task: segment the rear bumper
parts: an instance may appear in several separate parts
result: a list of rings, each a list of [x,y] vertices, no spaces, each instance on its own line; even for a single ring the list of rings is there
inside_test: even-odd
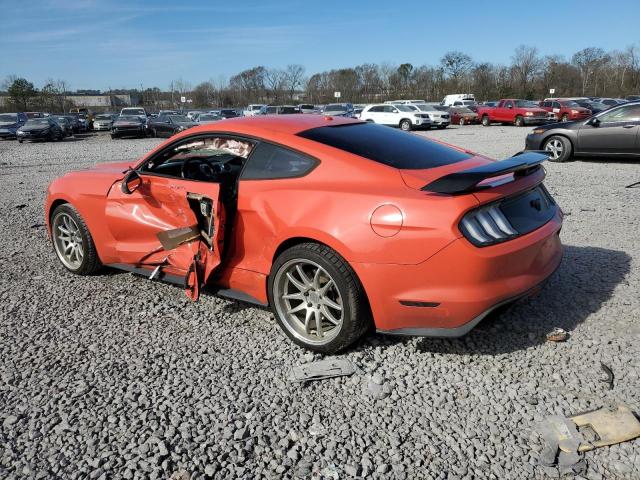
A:
[[[498,307],[530,294],[553,273],[560,264],[563,252],[559,236],[562,220],[560,210],[555,217],[541,228],[516,239],[489,247],[479,248],[473,246],[464,238],[457,239],[427,261],[417,265],[354,264],[353,266],[362,282],[369,299],[377,330],[392,334],[460,337],[468,332],[487,315]]]

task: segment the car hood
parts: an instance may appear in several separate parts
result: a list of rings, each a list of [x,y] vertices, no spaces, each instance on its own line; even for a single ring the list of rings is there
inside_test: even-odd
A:
[[[532,108],[526,107],[520,107],[517,109],[522,110],[527,112],[531,112],[538,115],[545,115],[549,112],[548,111],[541,108],[535,107],[530,107]]]
[[[27,126],[25,125],[19,128],[21,129],[18,130],[25,131],[39,131],[44,130],[49,128],[49,125]]]
[[[114,127],[115,126],[139,126],[143,125],[139,122],[127,121],[117,121],[113,122]]]

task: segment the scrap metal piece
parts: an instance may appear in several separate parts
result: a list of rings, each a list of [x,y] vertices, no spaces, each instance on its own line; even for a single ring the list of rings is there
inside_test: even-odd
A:
[[[625,188],[635,188],[640,187],[640,181],[633,183],[625,186]]]
[[[614,376],[613,372],[610,367],[609,367],[605,364],[602,362],[600,362],[601,367],[604,372],[605,372],[606,376],[606,378],[600,380],[603,382],[608,383],[609,387],[609,390],[613,390],[614,386]]]
[[[582,443],[579,448],[580,451],[588,451],[599,447],[611,445],[631,440],[640,436],[640,423],[633,413],[627,406],[621,404],[616,407],[608,408],[604,408],[570,417],[573,422],[580,428],[593,430],[595,439]]]
[[[569,333],[564,330],[564,329],[557,327],[556,328],[547,334],[546,337],[547,341],[556,342],[562,342],[566,341],[569,337]]]
[[[345,358],[338,358],[318,361],[293,367],[291,371],[291,381],[296,382],[305,382],[343,376],[352,375],[356,370],[354,363]]]
[[[180,245],[196,239],[200,236],[200,233],[197,225],[193,225],[193,226],[169,230],[160,232],[156,235],[164,250],[171,250],[176,248]]]

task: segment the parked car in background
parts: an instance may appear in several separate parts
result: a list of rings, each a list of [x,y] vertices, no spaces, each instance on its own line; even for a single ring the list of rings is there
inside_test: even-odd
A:
[[[146,122],[148,115],[147,111],[144,108],[140,107],[128,107],[126,108],[122,108],[120,112],[120,116],[137,116],[145,120]]]
[[[62,115],[55,115],[51,117],[61,126],[61,127],[65,135],[65,137],[69,137],[73,135],[74,131],[73,130],[73,126],[70,120],[66,116]]]
[[[420,112],[420,110],[413,106],[398,104],[376,104],[365,107],[360,115],[360,119],[366,121],[388,126],[399,127],[401,130],[408,131],[415,129],[431,127],[431,121],[428,114]]]
[[[149,130],[152,137],[170,137],[191,127],[198,125],[198,123],[191,120],[184,115],[159,115],[158,117],[149,122]]]
[[[157,113],[156,117],[163,115],[180,115],[180,112],[179,112],[175,110],[159,110],[158,115]]]
[[[292,114],[296,114],[300,113],[296,106],[288,105],[264,105],[261,109],[258,115],[273,115]]]
[[[602,103],[610,107],[620,105],[628,102],[624,99],[614,98],[593,98],[592,100]]]
[[[298,108],[298,109],[300,113],[309,114],[317,113],[317,111],[314,105],[312,104],[299,104],[295,106]]]
[[[640,158],[640,102],[633,102],[620,105],[604,111],[586,120],[559,123],[536,128],[526,137],[526,150],[545,150],[550,152],[550,161],[563,162],[574,156],[604,156]]]
[[[574,100],[581,107],[589,109],[593,114],[597,114],[601,112],[610,108],[611,107],[602,103],[597,102],[589,100]]]
[[[449,109],[450,119],[451,123],[460,125],[460,126],[472,124],[479,123],[479,119],[478,114],[473,111],[467,107],[452,107]]]
[[[110,131],[114,121],[118,116],[114,114],[99,114],[94,117],[93,129],[97,131],[101,131],[105,130]]]
[[[576,101],[563,99],[546,99],[538,103],[541,109],[553,113],[555,120],[563,122],[584,119],[590,117],[592,114],[591,110],[580,106]]]
[[[442,99],[441,105],[449,107],[452,106],[466,106],[471,105],[476,103],[475,96],[469,93],[462,93],[458,94],[453,94],[447,95]]]
[[[111,128],[111,138],[113,139],[127,137],[132,137],[143,138],[147,136],[148,132],[148,125],[146,117],[142,117],[141,115],[124,115],[120,114],[114,121]]]
[[[209,113],[200,113],[196,115],[191,119],[199,124],[206,124],[213,123],[224,119],[221,116]]]
[[[417,107],[420,112],[424,114],[427,114],[431,123],[431,127],[435,127],[439,129],[444,129],[448,127],[450,123],[450,115],[447,107],[443,107],[439,104],[425,103],[414,103],[413,106]]]
[[[631,102],[631,101],[635,101],[640,100],[640,95],[627,95],[625,98],[625,100]]]
[[[336,103],[334,104],[329,104],[324,107],[322,113],[323,115],[341,117],[354,117],[354,109],[353,104],[349,103]]]
[[[246,116],[252,116],[257,115],[260,111],[265,105],[263,104],[249,104],[243,111],[243,115]]]
[[[219,114],[223,119],[234,118],[241,116],[235,109],[221,109]]]
[[[412,100],[393,100],[383,102],[386,104],[411,104],[428,103],[424,100],[420,99],[414,99]]]
[[[23,112],[18,112],[16,113],[0,113],[0,138],[3,139],[10,138],[8,139],[13,139],[17,138],[17,130],[26,123],[28,119],[27,115]]]
[[[77,107],[79,108],[70,108],[69,113],[73,114],[77,114],[82,117],[87,119],[88,130],[93,128],[93,123],[94,115],[92,111],[90,109],[82,107]]]
[[[36,118],[44,118],[46,115],[42,112],[25,112],[25,114],[29,119]]]
[[[27,120],[25,124],[18,128],[16,134],[19,143],[21,143],[26,140],[32,141],[35,140],[49,141],[58,140],[63,140],[65,136],[63,129],[51,116],[46,118],[35,118]]]
[[[80,132],[82,126],[80,121],[79,120],[78,116],[70,114],[69,114],[62,115],[67,119],[71,126],[72,130],[74,134]]]
[[[477,113],[483,126],[489,126],[493,123],[506,123],[521,127],[526,125],[539,124],[543,124],[549,121],[547,111],[541,108],[533,101],[518,99],[501,99],[496,107],[491,107],[483,106],[479,107]]]

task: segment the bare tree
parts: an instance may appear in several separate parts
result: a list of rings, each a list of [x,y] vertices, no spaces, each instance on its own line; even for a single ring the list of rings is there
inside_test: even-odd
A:
[[[519,90],[529,96],[534,94],[530,90],[531,85],[538,74],[542,66],[542,61],[538,54],[537,48],[535,47],[520,45],[516,49],[512,57],[512,68],[515,74],[516,80],[519,85]]]
[[[301,65],[297,64],[288,65],[284,73],[285,78],[287,86],[289,99],[293,101],[295,92],[299,89],[304,85],[304,81],[305,67]]]
[[[608,57],[602,48],[588,47],[574,54],[572,58],[572,63],[577,66],[580,71],[582,82],[582,95],[585,95],[589,81],[601,66],[608,61]]]
[[[452,51],[447,53],[441,58],[440,63],[441,67],[446,75],[457,82],[473,65],[473,61],[471,57],[463,52],[456,51]]]

